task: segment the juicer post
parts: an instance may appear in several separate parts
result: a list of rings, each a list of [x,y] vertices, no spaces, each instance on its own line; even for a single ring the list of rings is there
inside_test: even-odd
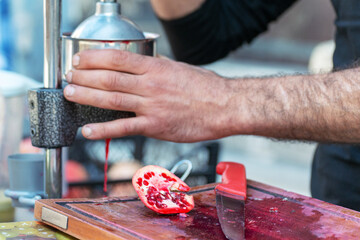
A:
[[[61,69],[61,0],[43,0],[44,8],[44,88],[53,88],[58,89],[62,88]],[[46,149],[45,174],[45,194],[47,198],[62,198],[62,148],[48,149]]]

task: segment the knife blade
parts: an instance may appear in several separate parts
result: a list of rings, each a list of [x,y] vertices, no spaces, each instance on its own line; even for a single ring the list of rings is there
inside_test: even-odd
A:
[[[222,182],[216,186],[215,190],[216,194],[216,205],[219,221],[223,232],[226,237],[231,240],[236,240],[245,239],[245,211],[246,189],[246,176],[245,169],[244,165],[238,163],[230,162],[222,162],[217,165],[216,170],[217,174],[222,175]]]

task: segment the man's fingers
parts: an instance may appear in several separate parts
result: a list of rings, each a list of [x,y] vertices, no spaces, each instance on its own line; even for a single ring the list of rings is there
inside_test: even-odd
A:
[[[120,71],[139,75],[144,74],[148,70],[151,63],[151,57],[146,56],[134,53],[128,51],[124,51],[111,49],[107,49],[105,50],[90,50],[84,51],[74,55],[73,60],[73,66],[77,69],[102,69]]]
[[[112,92],[106,91],[85,87],[70,84],[64,90],[64,96],[70,101],[76,102],[80,104],[87,105],[107,109],[123,111],[134,111],[139,109],[142,103],[143,99],[142,97],[125,93],[119,92]]]
[[[147,125],[146,117],[133,117],[135,118],[120,119],[104,123],[89,124],[84,126],[82,129],[82,133],[86,138],[94,140],[100,139],[111,138],[115,138],[132,135],[143,135]]]
[[[116,91],[126,92],[135,94],[142,89],[139,76],[134,75],[115,71],[103,70],[73,70],[68,73],[66,77],[68,82],[74,84],[103,90]]]

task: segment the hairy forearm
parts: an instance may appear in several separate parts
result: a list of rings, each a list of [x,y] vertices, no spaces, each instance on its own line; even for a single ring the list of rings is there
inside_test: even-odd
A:
[[[206,0],[180,0],[182,1],[176,0],[151,0],[151,3],[156,14],[161,18],[165,20],[171,20],[179,18],[185,16],[199,8]]]
[[[287,76],[274,78],[230,80],[229,84],[233,90],[231,96],[228,101],[229,109],[229,114],[227,120],[232,129],[232,133],[257,135],[283,139],[292,139],[311,140],[323,142],[345,142],[360,143],[360,69],[350,69],[329,74],[308,76]]]
[[[248,134],[283,139],[311,140],[323,142],[360,143],[360,67],[328,74],[288,76],[258,79],[226,79],[210,71],[183,63],[140,55],[125,51],[111,50],[92,50],[79,53],[74,58],[74,68],[67,76],[68,85],[64,91],[64,95],[68,100],[82,104],[113,110],[135,112],[137,117],[103,123],[91,124],[83,127],[83,135],[90,139],[99,139],[119,137],[130,135],[142,135],[163,140],[179,142],[194,142],[215,139],[237,134]]]

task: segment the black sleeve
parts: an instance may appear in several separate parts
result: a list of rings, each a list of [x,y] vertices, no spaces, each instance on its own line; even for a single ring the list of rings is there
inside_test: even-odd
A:
[[[182,18],[174,20],[166,21],[160,19],[170,42],[174,55],[177,60],[187,62],[193,64],[204,64],[212,62],[224,57],[231,51],[235,49],[244,43],[248,43],[258,35],[267,30],[268,24],[277,18],[297,0],[207,0],[198,10]]]

